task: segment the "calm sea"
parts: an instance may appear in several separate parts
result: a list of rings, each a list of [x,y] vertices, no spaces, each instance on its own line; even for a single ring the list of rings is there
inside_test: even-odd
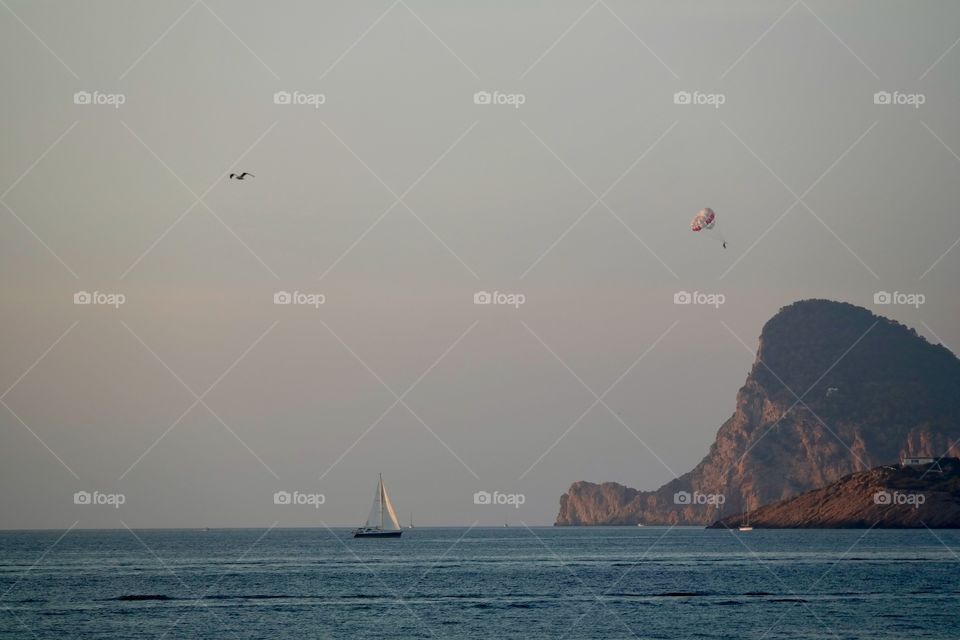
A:
[[[57,542],[62,532],[0,532],[0,638],[264,638],[898,638],[957,638],[960,634],[960,531],[754,531],[746,534],[688,528],[512,528],[495,529],[420,528],[406,531],[400,540],[355,540],[343,529],[73,531]]]

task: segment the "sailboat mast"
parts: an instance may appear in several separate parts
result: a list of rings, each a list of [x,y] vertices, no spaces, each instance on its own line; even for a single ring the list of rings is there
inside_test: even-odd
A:
[[[378,496],[379,500],[380,516],[380,529],[383,530],[383,499],[384,491],[382,479],[382,474],[380,474],[379,479],[379,489]]]

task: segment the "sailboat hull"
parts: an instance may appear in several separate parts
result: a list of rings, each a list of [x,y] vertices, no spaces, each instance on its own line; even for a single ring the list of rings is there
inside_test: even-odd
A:
[[[398,538],[402,535],[402,530],[396,531],[363,530],[362,530],[357,530],[353,532],[353,537],[358,538]]]

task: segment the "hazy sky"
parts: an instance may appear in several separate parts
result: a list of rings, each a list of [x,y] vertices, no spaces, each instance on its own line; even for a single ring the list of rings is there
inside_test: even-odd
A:
[[[68,3],[3,0],[0,17],[0,203],[0,319],[0,527],[133,527],[359,525],[365,517],[381,471],[402,519],[437,525],[553,522],[561,495],[573,480],[614,481],[649,490],[696,465],[731,412],[763,323],[783,305],[808,296],[850,301],[908,324],[932,341],[959,346],[960,194],[960,9],[955,2],[527,2],[228,2],[224,0]],[[729,248],[689,230],[689,219],[703,206],[714,207]],[[524,494],[520,509],[473,504],[478,490]],[[325,495],[322,507],[273,504],[276,490]],[[123,507],[73,504],[76,491],[124,494]],[[877,291],[922,293],[923,306],[874,305]],[[522,293],[523,305],[474,305],[475,291]],[[721,307],[673,304],[678,291],[724,294]],[[324,295],[324,305],[273,304],[277,291]],[[123,305],[73,303],[81,291],[124,295]],[[482,90],[509,104],[475,104]],[[675,104],[677,91],[709,104]],[[882,90],[904,104],[874,104]],[[230,171],[250,171],[254,179],[228,181]]]

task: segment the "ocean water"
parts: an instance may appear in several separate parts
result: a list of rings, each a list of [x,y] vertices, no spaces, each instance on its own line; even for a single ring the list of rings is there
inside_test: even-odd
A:
[[[960,531],[756,531],[745,533],[687,528],[515,528],[421,528],[406,531],[400,540],[354,540],[346,529],[72,531],[58,542],[62,532],[0,532],[0,638],[66,639],[71,638],[660,638],[960,638]]]

